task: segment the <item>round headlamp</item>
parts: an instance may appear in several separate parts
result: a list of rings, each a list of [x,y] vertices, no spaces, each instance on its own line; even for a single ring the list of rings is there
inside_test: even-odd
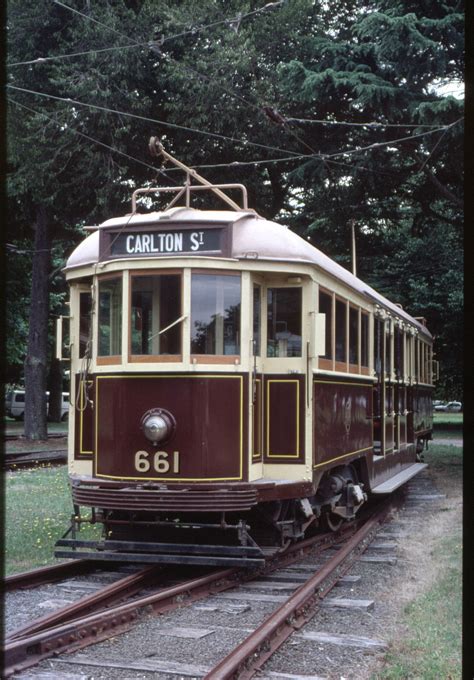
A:
[[[149,411],[144,414],[141,420],[141,429],[148,440],[155,446],[160,443],[168,441],[174,433],[176,425],[174,418],[169,412],[158,408]]]

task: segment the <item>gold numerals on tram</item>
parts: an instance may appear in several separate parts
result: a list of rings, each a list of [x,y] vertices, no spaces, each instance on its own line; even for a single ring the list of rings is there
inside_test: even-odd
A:
[[[179,452],[175,450],[172,454],[162,451],[158,451],[152,454],[142,450],[135,452],[134,460],[135,470],[138,472],[144,473],[148,472],[153,468],[154,472],[162,474],[165,474],[171,471],[173,473],[179,473]]]

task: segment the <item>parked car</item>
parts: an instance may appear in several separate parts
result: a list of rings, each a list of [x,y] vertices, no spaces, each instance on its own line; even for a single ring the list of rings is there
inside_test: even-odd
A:
[[[462,403],[458,401],[450,401],[452,402],[438,404],[434,406],[434,412],[462,412]]]
[[[6,415],[17,420],[23,420],[24,416],[25,402],[25,391],[21,389],[12,390],[12,389],[6,393],[5,400],[5,411]],[[62,420],[66,420],[69,410],[69,393],[64,392],[62,393],[61,416]],[[47,401],[47,406],[49,399],[49,392],[46,393]]]

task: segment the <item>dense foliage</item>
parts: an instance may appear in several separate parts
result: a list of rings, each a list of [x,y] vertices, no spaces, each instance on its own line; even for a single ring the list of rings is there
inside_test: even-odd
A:
[[[45,216],[54,257],[49,257],[50,315],[59,314],[66,290],[57,272],[65,255],[83,235],[82,226],[128,210],[131,187],[146,183],[182,181],[175,173],[160,169],[146,151],[149,136],[160,135],[168,149],[186,163],[204,167],[199,171],[211,180],[241,182],[249,186],[250,204],[265,216],[284,221],[346,267],[350,267],[350,220],[357,231],[358,275],[417,316],[425,316],[437,339],[436,350],[442,369],[439,396],[460,397],[461,382],[462,240],[462,100],[450,93],[463,78],[463,5],[457,0],[370,0],[366,2],[297,0],[268,3],[256,0],[109,0],[93,4],[87,1],[10,0],[7,12],[8,36],[9,216],[7,234],[10,251],[7,361],[10,379],[20,380],[27,349],[29,286],[38,213]]]

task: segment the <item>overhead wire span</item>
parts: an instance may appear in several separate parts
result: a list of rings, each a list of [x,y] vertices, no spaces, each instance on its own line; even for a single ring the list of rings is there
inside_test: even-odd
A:
[[[309,159],[315,158],[325,161],[340,157],[395,144],[432,134],[449,129],[463,120],[462,118],[448,125],[412,135],[394,139],[384,142],[375,143],[364,147],[356,148],[329,154],[325,153],[303,154],[280,148],[218,134],[151,118],[102,106],[81,101],[66,97],[62,97],[15,86],[11,84],[7,84],[7,88],[39,96],[106,112],[156,123],[163,126],[195,133],[210,137],[223,139],[227,141],[236,142],[244,146],[252,146],[282,153],[292,154],[294,157]]]
[[[8,88],[42,97],[99,110],[106,112],[129,117],[149,122],[156,123],[163,126],[212,137],[238,143],[244,146],[253,146],[281,153],[287,153],[292,154],[297,157],[301,157],[302,154],[271,146],[214,133],[172,123],[149,117],[122,111],[65,97],[59,96],[19,87],[11,84],[7,84]],[[313,156],[307,155],[308,159]]]
[[[96,139],[69,126],[65,126],[43,112],[38,111],[21,103],[10,97],[7,99],[12,103],[29,111],[37,115],[43,116],[54,123],[63,131],[67,131],[77,135],[120,155],[136,162],[143,166],[161,174],[172,184],[174,183],[166,174],[163,170],[145,162],[137,158],[123,152],[118,149]]]
[[[293,136],[308,149],[312,152],[311,155],[306,157],[317,158],[324,163],[330,162],[330,159],[388,145],[397,143],[439,131],[445,131],[460,120],[446,126],[434,126],[434,129],[406,137],[388,141],[376,143],[363,147],[345,151],[330,154],[326,153],[322,154],[317,152],[303,140],[299,136],[296,132],[289,127],[288,123],[295,121],[303,122],[310,122],[308,119],[285,118],[277,112],[279,122],[281,122],[286,131]],[[219,88],[241,101],[246,105],[265,113],[268,117],[267,109],[274,110],[269,107],[262,107],[261,105],[250,102],[233,91],[229,90],[213,79],[197,71],[178,62],[178,66],[195,74],[209,81],[216,83]],[[205,132],[192,128],[150,119],[145,117],[141,117],[135,114],[128,114],[124,112],[120,112],[120,115],[127,115],[152,121],[167,126],[194,132],[198,134],[202,134],[228,140],[234,142],[239,140],[215,133]],[[91,17],[57,0],[52,0],[57,4],[73,12],[78,14],[84,18],[99,24],[125,38],[130,41],[131,38],[110,26]],[[237,20],[235,18],[231,20],[222,20],[169,37],[170,39],[209,28],[216,25]],[[239,15],[238,20],[251,15],[256,14],[282,4],[285,0],[279,0],[276,2],[268,3],[263,7],[243,15]],[[257,143],[244,140],[242,143],[246,145],[258,146],[270,150],[276,150],[287,153],[292,153],[296,156],[305,157],[303,154],[265,145],[261,145]],[[363,123],[356,123],[352,124],[341,121],[331,121],[313,120],[312,122],[317,122],[323,124],[347,124],[359,126],[364,125]],[[387,127],[383,123],[373,122],[366,125],[374,127]],[[88,104],[67,98],[68,100],[80,105],[94,107],[95,105]],[[54,97],[53,95],[46,95],[36,92],[38,95]],[[119,113],[119,112],[101,107],[110,112]],[[167,39],[162,37],[161,44]],[[137,45],[142,44],[135,41]],[[421,127],[419,126],[413,125],[413,127]]]
[[[185,31],[168,36],[164,36],[158,41],[136,41],[111,26],[92,17],[58,0],[52,0],[55,4],[76,14],[113,32],[122,37],[132,41],[133,45],[107,47],[103,48],[93,49],[86,51],[46,57],[38,57],[34,59],[7,64],[7,67],[14,67],[24,65],[31,65],[59,59],[63,59],[92,54],[100,52],[113,51],[129,48],[146,47],[158,47],[169,41],[188,35],[194,35],[219,25],[226,24],[230,26],[234,25],[251,16],[267,11],[283,4],[286,0],[278,0],[275,2],[271,2],[260,8],[231,18],[227,18],[208,24],[193,27]]]

